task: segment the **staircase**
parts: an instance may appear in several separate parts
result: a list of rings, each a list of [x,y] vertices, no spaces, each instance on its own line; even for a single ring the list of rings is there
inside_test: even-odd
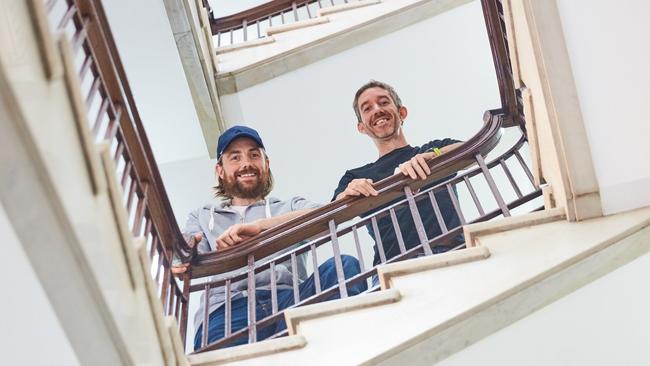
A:
[[[345,365],[429,365],[437,363],[566,296],[595,280],[643,256],[647,262],[650,245],[650,208],[627,213],[575,223],[566,222],[562,210],[552,210],[491,222],[493,226],[506,225],[508,231],[479,234],[480,246],[424,258],[420,258],[379,267],[382,285],[381,291],[348,299],[296,308],[286,312],[290,337],[189,356],[191,365],[215,365],[227,363],[234,365],[340,364]],[[540,236],[554,240],[539,240]],[[619,286],[633,285],[619,282]]]
[[[587,221],[579,201],[584,198],[558,182],[566,178],[567,161],[561,161],[557,170],[549,169],[548,156],[540,155],[540,141],[557,132],[540,117],[538,85],[526,87],[518,72],[524,50],[511,44],[514,36],[506,32],[510,15],[500,1],[483,0],[501,96],[501,108],[486,112],[485,125],[464,147],[429,162],[433,172],[429,182],[459,171],[457,176],[421,193],[421,184],[397,175],[377,183],[381,197],[334,202],[320,210],[267,231],[242,245],[241,250],[228,256],[197,255],[180,234],[99,0],[32,0],[28,2],[1,0],[0,8],[12,21],[1,28],[3,52],[0,56],[0,144],[3,148],[0,163],[0,198],[5,212],[46,294],[48,306],[54,311],[80,364],[88,365],[345,364],[425,365],[455,361],[485,340],[498,338],[501,330],[549,308],[594,282],[639,259],[647,260],[650,249],[650,211],[647,207],[603,217],[589,212]],[[366,222],[354,219],[358,214],[400,197],[400,201],[366,220],[392,216],[399,206],[417,211],[416,201],[432,198],[435,190],[453,191],[458,185],[466,188],[477,215],[468,216],[465,203],[454,202],[463,225],[433,239],[421,234],[419,245],[377,266],[367,266],[353,281],[367,281],[376,274],[381,284],[358,296],[318,304],[318,295],[267,320],[286,320],[288,331],[270,340],[220,350],[218,342],[190,355],[186,348],[190,295],[216,284],[194,280],[241,266],[249,278],[264,267],[326,245],[340,261],[339,238],[347,234],[362,258],[357,232]],[[282,28],[267,28],[271,35],[243,45],[220,46],[219,57],[227,57],[273,46],[284,34],[322,27],[324,36],[304,42],[313,52],[335,52],[335,47],[325,51],[328,37],[344,37],[340,30],[324,28],[353,13],[360,20],[358,35],[369,30],[379,16],[395,17],[424,5],[424,1],[383,0],[329,8],[301,24],[299,20]],[[523,134],[516,144],[493,159],[484,159],[498,142],[502,125]],[[430,248],[463,231],[466,247],[433,256]],[[325,231],[325,235],[261,265],[254,260]],[[504,173],[516,197],[506,200],[491,176],[496,168]],[[178,279],[169,270],[174,259],[191,263],[192,271]],[[485,180],[488,194],[497,207],[488,210],[484,195],[476,193],[472,185],[478,177]],[[514,210],[543,195],[544,208],[518,215]],[[245,67],[262,70],[283,55],[280,49],[276,55]],[[644,314],[615,309],[629,322],[645,322]],[[323,289],[322,296],[345,289],[345,278],[335,288]],[[522,181],[508,169],[518,163],[523,172]],[[528,142],[533,156],[530,169],[523,148]],[[381,15],[370,19],[360,14],[375,8]],[[220,75],[216,83],[239,91]],[[643,274],[630,285],[644,289]],[[439,9],[455,2],[429,2]],[[631,281],[618,281],[615,286],[626,287]],[[517,54],[517,62],[512,64],[510,54]],[[546,178],[553,184],[541,186]]]

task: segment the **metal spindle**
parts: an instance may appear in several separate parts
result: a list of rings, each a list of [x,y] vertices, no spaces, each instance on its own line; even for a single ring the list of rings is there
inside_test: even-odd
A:
[[[453,205],[459,218],[461,225],[465,225],[466,221],[463,214],[461,210],[460,203],[459,203],[455,193],[451,186],[451,184],[446,184],[446,187],[449,195],[451,199]]]
[[[248,37],[247,36],[247,32],[248,24],[246,19],[245,18],[242,22],[243,38],[244,41],[247,41]]]
[[[352,228],[353,235],[355,243],[356,250],[361,272],[365,272],[365,267],[362,253],[360,245],[360,242],[358,234],[356,225],[355,224]]]
[[[128,193],[126,206],[126,210],[130,217],[134,196],[135,198],[135,192],[137,187],[137,183],[136,179],[132,177]]]
[[[248,317],[249,339],[249,343],[253,343],[257,341],[256,313],[256,302],[255,279],[255,260],[253,255],[248,255],[248,264],[247,268],[248,274],[247,278],[248,286],[247,293],[248,291]]]
[[[103,99],[96,117],[92,130],[92,134],[97,140],[97,137],[101,128],[101,123],[103,120],[106,114],[109,104],[108,98],[104,98],[106,99]]]
[[[399,223],[396,216],[395,209],[391,208],[389,211],[394,230],[395,230],[397,240],[401,255],[402,254],[406,252],[406,250],[405,245],[401,231]]]
[[[82,64],[79,74],[79,80],[84,80],[85,76],[90,68],[90,67],[93,62],[92,56],[89,54],[87,54]]]
[[[121,185],[123,190],[127,189],[126,188],[127,181],[130,176],[132,166],[132,162],[129,160],[128,160],[124,169],[123,174],[121,181]]]
[[[310,251],[312,255],[312,263],[314,270],[314,277],[316,293],[318,294],[322,291],[321,286],[319,269],[318,265],[316,248],[315,244],[311,244],[310,247]]]
[[[480,216],[484,216],[485,214],[484,210],[468,177],[466,176],[463,178],[469,191],[472,198],[479,212]]]
[[[209,319],[209,295],[210,285],[206,283],[205,288],[204,297],[203,322],[202,335],[201,348],[207,346],[208,342]]]
[[[124,144],[122,141],[118,141],[118,145],[116,149],[116,151],[114,155],[114,161],[118,161],[124,150]]]
[[[163,248],[158,248],[158,260],[156,273],[155,278],[155,282],[158,283],[159,283],[160,276],[162,265],[162,260],[163,256],[162,252]],[[165,283],[164,279],[163,282],[164,283]],[[163,290],[165,289],[164,287]]]
[[[272,312],[273,314],[277,313],[278,309],[277,292],[277,284],[275,266],[275,262],[271,262],[270,264],[270,268],[271,274],[270,273],[271,285],[271,292]]]
[[[179,316],[180,308],[182,301],[182,295],[180,292],[180,291],[176,285],[176,296],[174,313],[174,317],[178,322]]]
[[[227,279],[225,283],[225,317],[224,328],[225,326],[224,333],[225,337],[231,336],[232,328],[232,309],[231,286],[231,279]]]
[[[191,277],[189,271],[183,274],[182,306],[180,319],[179,323],[179,327],[180,337],[183,343],[183,350],[185,350],[187,337],[187,330],[189,309],[189,305],[190,287]]]
[[[533,176],[530,170],[520,154],[519,150],[515,150],[514,154],[525,172],[532,185],[535,186],[535,181]]]
[[[232,46],[233,42],[233,28],[231,28],[229,32],[230,34],[230,43]]]
[[[144,215],[144,211],[146,207],[145,204],[146,190],[147,192],[148,185],[145,185],[144,192],[142,197],[138,197],[138,203],[136,207],[135,217],[134,224],[132,230],[132,234],[136,237],[140,236],[140,231],[142,227],[141,225],[143,220]]]
[[[258,19],[255,23],[256,23],[257,34],[257,38],[262,38],[261,35],[260,27],[260,23]]]
[[[317,1],[319,8],[322,8],[323,7],[322,4],[321,0],[317,0]]]
[[[48,12],[52,11],[52,10],[58,1],[59,0],[48,0],[45,5]]]
[[[101,80],[99,76],[94,79],[86,99],[86,107],[89,108],[91,106],[95,96],[100,86]]]
[[[280,12],[281,20],[282,24],[285,24],[284,11],[282,11]]]
[[[429,255],[433,254],[432,252],[423,222],[416,204],[412,190],[409,186],[405,186],[404,189],[405,193],[408,203],[409,207],[416,229],[420,243],[424,249],[425,255]]]
[[[292,271],[291,269],[292,277],[293,292],[294,298],[294,304],[297,304],[300,300],[298,275],[297,260],[295,252],[291,254],[291,263]]]
[[[439,226],[441,230],[442,234],[448,233],[448,229],[445,222],[443,218],[438,204],[433,191],[429,191],[428,194],[431,203]]]
[[[480,154],[476,154],[475,158],[480,168],[497,203],[504,217],[510,217],[510,212],[499,191],[483,158]]]
[[[84,18],[84,23],[83,21],[82,27],[77,30],[72,40],[71,45],[73,52],[73,54],[77,54],[81,46],[85,40],[87,36],[87,26],[89,22],[89,18]]]
[[[169,294],[169,271],[168,271],[163,268],[162,287],[161,300],[166,304],[168,300]],[[159,253],[159,262],[158,267],[162,269],[163,259],[162,261],[164,254],[162,251],[165,249],[162,249]],[[165,312],[169,309],[166,307],[164,308]],[[156,282],[158,283],[158,278],[156,278]]]
[[[331,240],[332,242],[333,252],[336,270],[339,287],[340,297],[345,298],[348,296],[347,289],[345,285],[345,279],[340,249],[337,235],[336,230],[336,225],[334,220],[329,220],[329,228]]]
[[[221,45],[221,34],[223,34],[219,31],[218,33],[217,31],[217,47],[220,47]]]
[[[500,159],[499,162],[506,175],[514,190],[518,198],[520,198],[523,196],[522,193],[515,180],[506,164],[505,159]]]
[[[57,30],[63,29],[67,26],[68,22],[72,19],[77,9],[75,4],[71,4],[68,8],[66,12],[57,26]]]
[[[376,216],[371,217],[371,223],[375,236],[375,240],[378,250],[381,264],[386,262],[386,257],[380,233],[377,222]]]
[[[295,1],[291,3],[293,12],[294,16],[294,20],[297,22],[299,19],[297,9],[297,5]]]
[[[118,131],[119,125],[118,121],[121,117],[122,109],[118,106],[115,117],[110,120],[107,127],[105,136],[105,140],[112,141],[115,137]]]
[[[313,18],[312,17],[310,9],[310,5],[309,2],[305,2],[304,6],[307,12],[309,19]]]

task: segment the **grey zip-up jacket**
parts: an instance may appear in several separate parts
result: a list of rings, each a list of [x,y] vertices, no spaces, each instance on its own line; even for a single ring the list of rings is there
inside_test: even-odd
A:
[[[269,198],[252,204],[247,207],[242,215],[230,207],[230,202],[226,201],[213,204],[208,204],[190,213],[183,232],[189,234],[202,233],[202,239],[198,246],[198,253],[206,253],[216,250],[216,240],[226,229],[235,224],[249,222],[268,217],[267,212],[273,217],[295,211],[310,208],[316,208],[322,205],[307,200],[301,197],[294,197],[290,200],[282,201],[276,198]],[[277,289],[286,289],[292,287],[292,276],[289,264],[275,264]],[[209,291],[208,305],[209,315],[225,303],[225,287],[221,286],[213,288]],[[247,281],[243,280],[231,283],[231,297],[233,301],[246,295]],[[255,275],[256,289],[265,290],[270,290],[270,269]],[[202,294],[200,302],[200,307],[194,317],[195,334],[203,321],[205,300]],[[245,268],[210,277],[209,281],[213,281],[244,272]],[[305,259],[302,255],[298,260],[298,271],[301,276],[305,274]]]

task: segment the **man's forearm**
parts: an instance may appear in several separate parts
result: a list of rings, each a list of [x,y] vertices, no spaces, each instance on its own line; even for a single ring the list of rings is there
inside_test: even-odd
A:
[[[272,227],[279,225],[292,219],[307,213],[314,209],[303,209],[301,210],[293,211],[285,214],[269,218],[254,220],[260,226],[262,230],[266,230]]]

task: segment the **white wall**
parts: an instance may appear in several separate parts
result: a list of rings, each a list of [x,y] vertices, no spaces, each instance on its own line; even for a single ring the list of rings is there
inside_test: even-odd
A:
[[[650,121],[648,117],[650,74],[650,44],[648,40],[650,33],[650,23],[646,20],[650,10],[650,2],[642,0],[625,0],[616,2],[581,0],[557,0],[558,6],[578,93],[579,101],[588,135],[595,170],[599,185],[603,211],[607,214],[650,205],[650,145],[648,141],[650,134]]]
[[[206,155],[207,151],[198,119],[163,2],[155,0],[128,1],[124,0],[102,1],[133,92],[135,100],[152,146],[157,162],[162,163]]]
[[[33,270],[2,205],[0,205],[0,246],[5,259],[3,263],[2,300],[0,304],[0,353],[3,365],[79,365],[77,358],[64,332],[40,283]]]
[[[646,254],[632,262],[587,285],[513,324],[497,332],[438,363],[442,366],[493,365],[559,366],[582,365],[598,366],[621,365],[650,365],[650,349],[647,344],[650,339],[650,290],[647,285],[647,280],[650,276],[650,254]]]

